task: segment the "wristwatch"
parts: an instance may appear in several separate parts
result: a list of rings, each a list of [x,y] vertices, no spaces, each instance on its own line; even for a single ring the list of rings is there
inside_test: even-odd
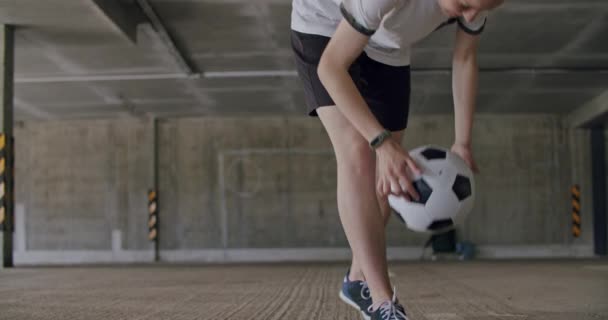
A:
[[[391,136],[391,132],[387,130],[384,130],[369,142],[371,148],[375,150],[376,149],[387,139]]]

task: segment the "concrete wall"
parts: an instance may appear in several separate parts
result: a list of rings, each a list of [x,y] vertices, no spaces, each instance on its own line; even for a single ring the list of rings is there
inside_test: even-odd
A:
[[[15,129],[16,144],[16,202],[25,210],[26,250],[104,250],[112,247],[112,231],[120,231],[124,248],[138,249],[148,247],[144,240],[148,232],[141,227],[147,224],[146,210],[147,202],[146,190],[151,186],[152,136],[147,123],[138,121],[67,121],[53,122],[26,123]]]
[[[160,122],[160,179],[161,249],[165,252],[190,252],[205,250],[255,248],[343,248],[347,246],[338,218],[335,195],[335,162],[328,139],[318,120],[300,117],[278,117],[238,118],[217,118],[169,119]],[[108,259],[118,259],[118,254],[139,253],[142,260],[148,259],[146,192],[152,183],[152,124],[149,120],[29,122],[16,128],[17,149],[17,202],[21,208],[20,218],[26,234],[20,245],[24,248],[19,257],[24,262],[42,260],[53,252],[69,250],[83,254],[93,252],[111,252]],[[527,249],[583,247],[585,255],[591,242],[590,207],[583,211],[583,236],[575,241],[570,234],[570,212],[569,189],[574,181],[589,190],[588,140],[584,133],[564,130],[558,117],[541,115],[531,116],[478,116],[475,129],[475,152],[482,173],[477,176],[478,202],[467,223],[460,230],[460,237],[482,246],[489,257],[498,246]],[[409,148],[423,144],[449,145],[452,140],[453,120],[448,116],[412,117],[403,142]],[[418,247],[426,240],[425,236],[406,231],[394,218],[388,233],[389,245],[399,247]]]

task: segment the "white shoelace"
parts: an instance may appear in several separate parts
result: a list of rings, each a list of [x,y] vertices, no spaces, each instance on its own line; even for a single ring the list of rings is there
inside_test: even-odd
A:
[[[387,302],[381,305],[380,308],[380,312],[382,319],[387,320],[408,320],[407,316],[403,312],[396,308],[395,304],[391,301],[392,302]]]
[[[393,288],[393,296],[391,300],[382,302],[379,307],[381,316],[383,320],[409,320],[406,314],[400,310],[396,306],[396,288]],[[371,313],[374,311],[374,304],[368,308],[368,312]]]

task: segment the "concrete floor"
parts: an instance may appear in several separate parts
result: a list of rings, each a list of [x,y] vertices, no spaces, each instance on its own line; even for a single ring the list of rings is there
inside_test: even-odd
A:
[[[45,268],[21,268],[0,270],[0,319],[170,319],[174,320],[189,319],[360,319],[357,313],[338,300],[337,293],[345,266],[334,264],[306,264],[300,265],[209,266],[178,266],[172,265]],[[413,320],[455,320],[508,319],[561,320],[608,319],[608,260],[579,260],[575,261],[529,261],[421,263],[392,263],[391,269],[400,300],[406,303]]]

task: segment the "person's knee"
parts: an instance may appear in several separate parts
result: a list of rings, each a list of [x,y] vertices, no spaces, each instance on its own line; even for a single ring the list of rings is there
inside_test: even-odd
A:
[[[341,151],[336,153],[336,159],[339,170],[345,170],[350,173],[357,175],[363,178],[375,178],[375,163],[374,156],[367,142],[362,139],[358,139],[349,143],[341,148]]]

